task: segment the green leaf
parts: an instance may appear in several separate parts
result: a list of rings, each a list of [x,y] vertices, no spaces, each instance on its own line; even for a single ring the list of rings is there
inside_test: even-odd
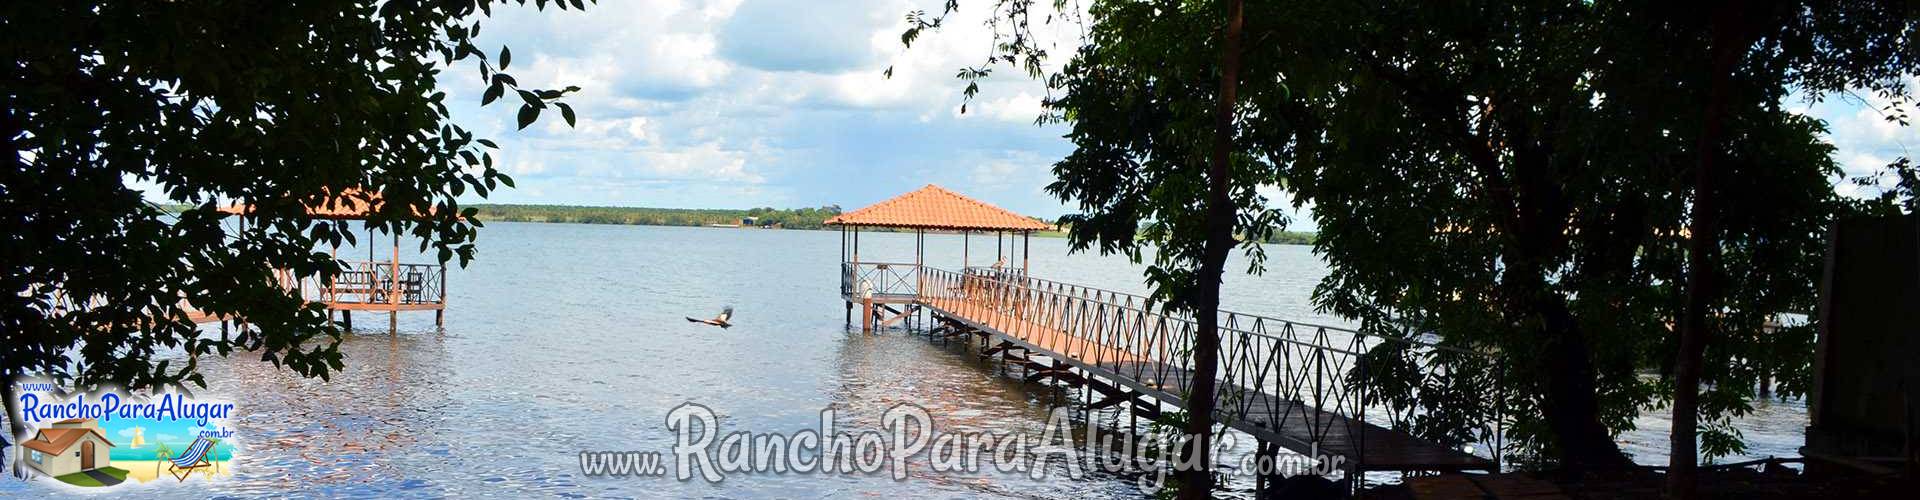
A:
[[[511,54],[509,48],[503,45],[499,57],[499,69],[507,69],[510,64],[511,58]]]
[[[535,121],[536,121],[540,113],[540,109],[529,105],[523,105],[520,109],[518,115],[518,129],[524,129]]]
[[[554,103],[560,110],[564,119],[570,127],[574,127],[576,122],[575,112],[571,106],[565,103]]]
[[[483,93],[482,106],[488,105],[489,104],[503,95],[504,89],[497,81],[492,85]]]

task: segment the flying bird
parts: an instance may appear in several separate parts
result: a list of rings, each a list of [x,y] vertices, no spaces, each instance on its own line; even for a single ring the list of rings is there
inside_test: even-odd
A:
[[[731,327],[730,318],[734,311],[732,306],[726,306],[720,314],[713,318],[709,319],[698,319],[691,317],[686,317],[687,322],[702,323],[720,327],[724,329]]]

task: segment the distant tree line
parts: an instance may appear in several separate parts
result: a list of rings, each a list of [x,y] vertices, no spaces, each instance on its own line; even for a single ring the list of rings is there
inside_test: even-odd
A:
[[[1313,232],[1274,230],[1256,238],[1259,242],[1267,244],[1300,245],[1314,245],[1317,235]],[[1058,237],[1068,237],[1068,233],[1072,228],[1072,224],[1042,220],[1049,223],[1057,225],[1060,229],[1056,231],[1044,231],[1035,234],[1039,236]],[[1236,240],[1245,241],[1249,239],[1246,233],[1235,234]]]
[[[1315,233],[1309,232],[1287,231],[1274,231],[1267,235],[1262,239],[1262,243],[1275,244],[1300,245],[1310,245],[1314,244],[1315,238]]]
[[[483,204],[478,206],[477,217],[484,221],[541,222],[678,226],[701,226],[719,224],[742,224],[745,218],[752,217],[754,225],[778,227],[792,229],[822,229],[826,220],[841,213],[840,206],[831,205],[814,208],[780,209],[765,207],[742,210],[736,209],[681,209],[634,207],[606,207],[551,205],[505,205]]]

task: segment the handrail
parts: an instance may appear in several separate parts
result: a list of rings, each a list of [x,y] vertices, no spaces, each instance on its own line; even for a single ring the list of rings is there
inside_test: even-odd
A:
[[[1224,310],[1219,314],[1286,323],[1293,325],[1345,333],[1355,336],[1368,337],[1476,355],[1489,356],[1488,354],[1452,346],[1447,346],[1412,338],[1363,332],[1352,328],[1327,325]],[[1138,299],[1149,304],[1158,302],[1150,297],[1124,292],[1113,291],[1089,286],[1038,278],[1022,278],[1030,281],[1064,286]],[[1172,314],[1127,306],[1122,306],[1149,314],[1161,314],[1187,321],[1197,321],[1185,314]],[[1225,325],[1223,321],[1218,327],[1224,330],[1271,337],[1271,335],[1233,328]],[[991,281],[1003,280],[995,277],[982,277]],[[929,268],[929,271],[952,272],[944,270]],[[1008,282],[1007,286],[1023,286]]]
[[[1496,386],[1476,389],[1494,414],[1489,420],[1471,422],[1460,431],[1435,432],[1439,441],[1458,443],[1490,442],[1487,453],[1497,468],[1506,443],[1499,413],[1506,399],[1497,376],[1489,378],[1471,368],[1464,374],[1455,366],[1445,370],[1420,365],[1443,353],[1465,354],[1487,362],[1483,371],[1499,370],[1490,354],[1414,339],[1366,333],[1357,330],[1223,311],[1219,325],[1219,410],[1227,422],[1257,416],[1269,424],[1304,426],[1316,443],[1345,421],[1346,438],[1363,447],[1370,420],[1393,429],[1407,429],[1429,409],[1399,393],[1380,396],[1370,375],[1375,363],[1408,363],[1418,373],[1417,385],[1452,383],[1464,375],[1470,384],[1488,383]],[[1159,389],[1180,398],[1191,391],[1191,351],[1198,324],[1189,316],[1153,310],[1154,302],[1147,297],[1026,276],[1018,270],[968,268],[959,272],[918,266],[918,298],[1038,347],[1145,384],[1174,383]],[[1402,350],[1379,350],[1388,346],[1401,346]]]
[[[889,294],[914,295],[918,293],[919,265],[910,263],[862,262],[845,262],[842,266],[842,279],[841,290],[843,296],[852,297],[858,296],[870,290],[874,294]]]
[[[1219,314],[1237,316],[1289,323],[1294,325],[1326,329],[1356,335],[1408,343],[1469,354],[1486,354],[1453,346],[1448,346],[1409,337],[1363,332],[1354,328],[1306,322],[1225,310],[1221,310]],[[1156,303],[1161,302],[1151,297],[1128,292],[1115,291],[1077,283],[1040,278],[1024,277],[1023,279],[1038,283],[1056,285],[1099,292],[1114,296],[1122,296],[1140,300],[1144,303]],[[1191,316],[1184,313],[1176,313],[1171,316],[1191,320]],[[982,270],[990,268],[979,266],[971,266],[966,270]],[[1019,273],[1020,269],[1001,269],[997,271]]]
[[[290,285],[298,288],[304,296],[324,302],[404,305],[445,304],[445,292],[441,287],[446,267],[437,264],[397,263],[390,261],[343,261],[345,268],[330,279],[316,276],[304,278]]]

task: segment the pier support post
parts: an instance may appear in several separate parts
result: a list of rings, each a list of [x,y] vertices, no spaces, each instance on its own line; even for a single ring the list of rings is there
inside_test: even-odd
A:
[[[390,333],[396,335],[397,335],[397,311],[392,311],[394,312],[390,312]]]
[[[845,320],[844,324],[847,326],[851,326],[851,319],[852,315],[853,305],[851,301],[845,301]]]
[[[343,316],[345,329],[348,333],[353,331],[353,315],[351,310],[344,310],[346,311],[341,311]]]
[[[444,329],[444,309],[439,309],[435,311],[435,319],[436,327],[440,329]]]
[[[873,306],[873,301],[871,297],[864,297],[862,303],[863,318],[862,329],[862,333],[871,333],[873,330],[873,321],[874,317]]]
[[[1258,440],[1256,448],[1255,472],[1256,478],[1255,498],[1274,498],[1274,492],[1269,492],[1270,486],[1275,486],[1270,477],[1277,468],[1277,446],[1266,440]]]
[[[1128,407],[1130,434],[1131,438],[1138,439],[1139,434],[1138,427],[1138,417],[1139,411],[1137,407],[1140,400],[1136,399],[1126,403]]]

